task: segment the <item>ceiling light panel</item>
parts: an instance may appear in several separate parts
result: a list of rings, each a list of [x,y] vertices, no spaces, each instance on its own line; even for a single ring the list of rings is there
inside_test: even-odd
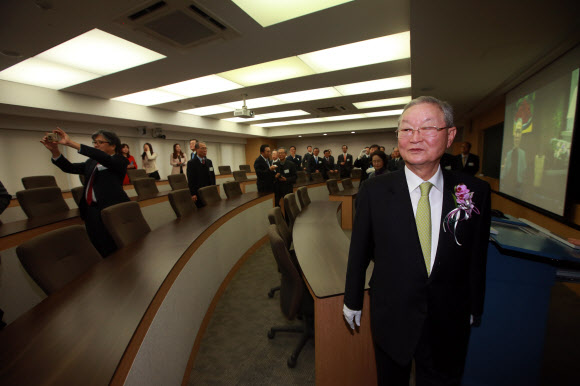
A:
[[[216,105],[214,106],[210,106],[197,108],[186,110],[181,111],[179,112],[190,114],[202,116],[219,114],[227,112],[233,112],[234,109],[226,106],[220,105]]]
[[[291,103],[330,98],[343,96],[333,87],[326,87],[328,88],[323,88],[296,92],[276,95],[273,97],[286,103]]]
[[[265,27],[296,18],[345,3],[353,0],[290,0],[283,1],[261,0],[231,0],[258,23],[263,27]]]
[[[118,37],[97,29],[94,29],[37,55],[38,58],[65,65],[101,75],[107,75],[141,65],[164,58],[165,56]]]
[[[411,87],[411,75],[405,75],[403,76],[395,77],[375,80],[344,85],[334,87],[343,95],[355,95],[367,93],[384,91]]]
[[[309,113],[305,111],[301,110],[291,110],[289,111],[284,111],[272,113],[261,114],[261,117],[263,117],[263,119],[273,119],[278,118],[289,117],[294,116],[309,115]]]
[[[412,96],[407,96],[403,97],[393,98],[377,100],[352,103],[358,109],[363,109],[381,107],[397,105],[406,104],[412,100]]]
[[[350,114],[348,115],[342,115],[327,117],[326,118],[327,121],[337,121],[354,119],[358,119],[365,118],[365,115],[363,114]]]
[[[59,64],[36,58],[30,58],[0,72],[0,79],[20,83],[57,90],[98,78],[99,74],[92,73]]]
[[[114,98],[112,100],[130,103],[139,105],[148,106],[160,104],[174,101],[186,98],[181,95],[175,94],[165,91],[158,89],[152,89]]]
[[[375,117],[390,116],[394,116],[401,115],[403,111],[403,109],[400,109],[396,110],[382,111],[376,112],[364,113],[363,115],[366,117]]]
[[[410,58],[410,31],[402,33],[376,38],[354,43],[300,55],[297,56],[316,72],[321,73],[379,63],[401,59]]]
[[[227,91],[235,89],[242,88],[243,86],[229,80],[223,78],[217,75],[210,75],[177,83],[176,83],[161,87],[159,89],[188,97],[194,97]]]
[[[218,74],[221,77],[246,87],[256,85],[301,77],[314,74],[314,71],[296,56],[272,61],[225,72]]]

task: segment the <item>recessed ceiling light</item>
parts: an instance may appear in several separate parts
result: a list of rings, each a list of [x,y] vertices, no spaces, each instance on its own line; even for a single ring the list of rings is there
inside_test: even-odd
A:
[[[402,76],[355,83],[334,87],[343,95],[354,95],[367,93],[384,91],[411,87],[411,74]]]
[[[352,134],[355,134],[355,131],[351,131]]]
[[[322,50],[300,55],[297,56],[318,73],[322,73],[332,71],[391,61],[410,57],[410,32],[406,31],[401,33],[362,41]]]
[[[406,96],[404,97],[392,98],[377,100],[352,103],[358,109],[362,109],[380,107],[396,105],[402,104],[406,104],[412,100],[412,96]]]
[[[297,137],[302,137],[302,135],[300,135]]]
[[[203,116],[207,115],[211,115],[223,113],[227,112],[231,112],[235,109],[230,108],[226,106],[216,105],[212,106],[209,106],[191,109],[181,111],[179,112],[190,114]]]
[[[159,89],[177,94],[183,95],[186,97],[193,97],[221,92],[241,88],[242,86],[236,83],[216,75],[210,75],[177,83],[176,83],[161,87]]]
[[[181,95],[179,95],[157,89],[152,89],[114,98],[112,100],[124,102],[146,106],[156,105],[182,99],[185,98]]]
[[[221,77],[244,86],[250,86],[268,83],[310,75],[315,73],[313,70],[297,57],[296,56],[272,61],[229,71],[218,74]]]
[[[324,133],[323,136],[326,136],[327,134],[328,133]]]
[[[263,27],[267,27],[275,24],[329,8],[352,1],[353,0],[320,0],[316,1],[308,0],[277,1],[265,0],[231,0],[237,5],[246,13]]]

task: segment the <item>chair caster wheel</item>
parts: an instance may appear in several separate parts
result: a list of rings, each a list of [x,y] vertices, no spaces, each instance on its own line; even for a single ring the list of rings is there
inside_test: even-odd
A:
[[[287,362],[287,366],[290,368],[294,368],[296,365],[296,359],[293,354],[288,360]]]
[[[271,330],[269,330],[267,335],[269,339],[273,339],[275,337],[275,333]]]

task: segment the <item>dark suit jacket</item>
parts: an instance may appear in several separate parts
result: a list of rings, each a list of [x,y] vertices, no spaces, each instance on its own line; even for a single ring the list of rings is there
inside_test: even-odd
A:
[[[301,167],[302,160],[302,156],[301,156],[297,154],[293,157],[290,155],[287,156],[286,159],[293,162],[298,170],[302,170]]]
[[[254,163],[254,168],[257,178],[257,186],[258,192],[274,192],[274,177],[276,173],[269,169],[270,166],[261,155],[257,157]]]
[[[470,328],[470,315],[482,316],[485,290],[486,261],[490,222],[490,187],[486,182],[470,176],[443,170],[444,186],[441,223],[444,217],[455,208],[452,191],[456,185],[463,183],[474,193],[473,202],[480,212],[457,226],[457,239],[463,246],[457,245],[452,233],[441,229],[432,273],[428,277],[421,249],[410,197],[404,171],[400,170],[370,179],[362,185],[356,200],[357,206],[350,248],[344,301],[347,307],[354,310],[362,309],[366,267],[374,257],[374,269],[370,283],[371,304],[370,309],[374,341],[399,364],[408,363],[411,359],[424,326],[430,328],[431,344],[434,357],[450,363],[459,361],[461,367],[465,356]]]
[[[357,167],[361,168],[361,182],[368,178],[368,174],[366,173],[367,169],[371,166],[371,158],[366,156],[360,159],[357,158],[354,162],[354,166]]]
[[[324,160],[324,158],[319,155],[317,158],[318,162],[315,161],[315,157],[313,156],[309,157],[307,171],[311,174],[316,172],[316,170],[317,170],[324,175],[326,174],[327,166]]]
[[[313,155],[309,153],[305,153],[302,160],[302,169],[308,169],[309,161],[309,160]]]
[[[297,178],[296,169],[296,165],[292,162],[287,159],[283,165],[278,161],[274,164],[279,166],[274,173],[280,173],[280,177],[285,177],[287,181],[282,181],[278,179],[275,179],[275,186],[274,186],[277,199],[281,198],[285,195],[293,192],[293,184],[296,183]]]
[[[81,216],[84,220],[87,208],[86,193],[91,176],[98,163],[107,168],[96,172],[93,182],[93,188],[96,199],[96,204],[99,209],[103,209],[116,204],[129,201],[129,198],[123,189],[123,182],[127,169],[128,161],[124,156],[117,154],[112,156],[98,149],[84,145],[81,145],[79,153],[90,158],[87,161],[79,163],[72,163],[63,156],[59,157],[56,161],[52,160],[53,163],[66,173],[84,175],[86,183],[84,187],[82,198],[79,204]]]
[[[452,167],[453,170],[460,171],[471,175],[475,175],[479,169],[479,156],[469,153],[466,162],[465,166],[463,166],[462,158],[461,153],[455,157],[455,161]]]
[[[405,163],[403,159],[401,158],[397,159],[399,160],[393,158],[393,159],[388,160],[387,166],[387,170],[390,172],[391,172],[404,169]]]
[[[336,168],[335,160],[333,156],[331,154],[329,157],[329,166],[330,166],[329,170],[335,170]]]
[[[353,167],[353,158],[352,154],[347,153],[346,162],[344,159],[344,155],[342,152],[338,157],[338,167],[340,171],[340,177],[343,178],[349,178],[350,176],[351,171]],[[345,165],[341,165],[342,162],[345,162]]]
[[[187,174],[188,184],[191,195],[198,195],[198,190],[203,187],[212,185],[216,185],[216,179],[212,161],[206,158],[204,165],[196,155],[192,160],[188,161],[187,166]],[[197,207],[202,206],[201,200],[197,199],[196,203]]]

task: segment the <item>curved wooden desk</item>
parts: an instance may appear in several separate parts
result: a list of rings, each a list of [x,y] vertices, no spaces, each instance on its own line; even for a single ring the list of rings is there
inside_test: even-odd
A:
[[[350,241],[342,230],[337,215],[342,203],[333,201],[312,201],[310,205],[299,214],[293,227],[293,238],[294,248],[304,277],[315,304],[315,345],[316,385],[376,385],[376,371],[370,325],[368,290],[365,294],[361,326],[356,333],[352,333],[342,316],[346,273]],[[373,264],[371,263],[367,271],[367,283],[372,272]]]
[[[220,286],[241,261],[244,253],[264,239],[268,223],[265,213],[271,208],[273,195],[248,193],[234,199],[226,200],[198,211],[189,217],[175,220],[151,232],[143,238],[109,257],[59,291],[49,297],[0,332],[0,384],[7,385],[81,384],[86,385],[125,384],[145,385],[178,384],[189,377],[192,351],[196,337],[200,338],[204,319],[213,299],[220,294]]]

